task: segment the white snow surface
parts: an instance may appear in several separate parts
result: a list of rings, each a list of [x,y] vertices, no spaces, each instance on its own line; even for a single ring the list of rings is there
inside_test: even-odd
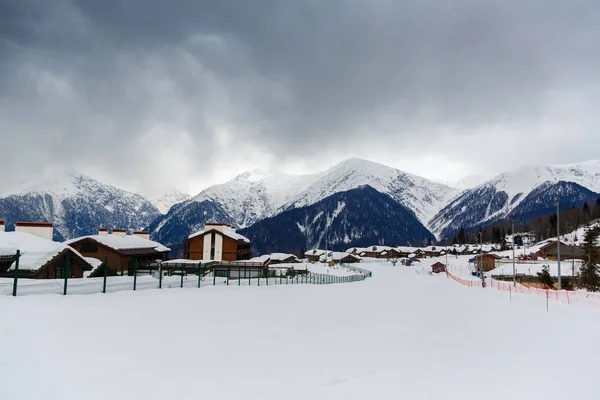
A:
[[[173,205],[181,203],[187,200],[191,197],[189,194],[182,192],[176,189],[173,189],[162,194],[153,196],[148,196],[148,200],[163,214],[167,214],[170,209]]]
[[[94,240],[97,242],[116,250],[139,249],[153,249],[159,252],[163,252],[170,251],[170,249],[160,243],[137,236],[131,235],[120,236],[112,234],[113,235],[91,235],[77,238],[66,241],[65,244],[69,245],[84,238],[89,238]]]
[[[385,399],[503,400],[508,399],[547,400],[560,399],[597,400],[597,362],[600,346],[592,345],[600,335],[600,309],[552,302],[547,313],[543,297],[509,294],[493,289],[465,288],[443,275],[418,275],[411,268],[369,264],[375,275],[366,281],[333,285],[209,286],[198,289],[150,290],[79,296],[46,296],[0,297],[0,318],[3,322],[3,340],[11,344],[3,348],[0,378],[3,398],[12,399],[189,399],[201,397],[212,399],[324,399],[328,400]],[[35,346],[42,334],[50,346]],[[564,342],[576,332],[577,340]],[[580,345],[585,351],[573,351]]]
[[[214,229],[208,229],[208,232],[209,231],[213,230],[218,233],[237,241],[241,240],[249,243],[250,241],[249,239],[242,235],[238,233],[231,231],[223,230],[225,231],[218,231]],[[189,235],[189,239],[199,236],[205,233],[207,230],[201,230]]]

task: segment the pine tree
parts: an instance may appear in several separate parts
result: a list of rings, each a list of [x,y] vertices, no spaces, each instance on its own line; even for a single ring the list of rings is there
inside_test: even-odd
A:
[[[432,244],[432,242],[431,237],[428,237],[427,242],[427,246],[431,246]]]
[[[466,235],[465,231],[463,227],[461,227],[461,228],[458,235],[458,240],[459,244],[464,245],[466,242]]]
[[[542,269],[542,271],[537,273],[539,281],[544,286],[552,288],[554,284],[551,276],[549,272],[549,267],[545,265]]]
[[[587,202],[585,202],[582,209],[583,211],[584,219],[586,223],[589,222],[590,217],[591,215],[589,206]]]
[[[582,247],[584,250],[584,264],[581,268],[580,273],[580,281],[582,287],[590,291],[598,291],[600,288],[600,273],[599,269],[600,259],[600,251],[598,245],[598,239],[600,236],[600,227],[594,227],[587,230],[584,236]]]

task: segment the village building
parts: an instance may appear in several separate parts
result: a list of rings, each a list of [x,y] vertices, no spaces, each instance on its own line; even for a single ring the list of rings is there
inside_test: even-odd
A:
[[[584,249],[578,246],[573,246],[565,244],[561,240],[560,245],[560,257],[562,261],[569,259],[576,259],[580,260],[584,258],[585,253]],[[558,259],[558,242],[555,240],[546,244],[540,248],[536,254],[536,256],[544,258]]]
[[[107,261],[107,273],[110,275],[122,275],[128,272],[129,269],[135,267],[134,260],[138,260],[138,267],[148,263],[151,263],[168,259],[170,249],[157,242],[147,239],[147,232],[136,231],[131,235],[123,234],[124,230],[118,229],[113,229],[112,234],[108,234],[106,228],[101,228],[98,235],[93,235],[81,237],[64,242],[75,249],[84,256],[98,259],[102,261]],[[104,272],[102,269],[96,269],[98,275]],[[93,272],[91,276],[97,276]]]
[[[298,259],[295,255],[291,254],[281,253],[272,253],[268,256],[270,259],[270,264],[282,264],[295,263],[299,263]]]
[[[446,268],[444,264],[440,262],[436,262],[431,266],[432,270],[432,273],[439,273],[446,272]]]
[[[46,238],[51,237],[53,228],[46,225],[42,229],[34,230],[34,233],[18,231],[12,232],[0,232],[0,276],[13,278],[17,269],[17,276],[22,278],[47,279],[69,278],[82,278],[85,271],[91,271],[93,266],[88,259],[66,244],[51,241]],[[18,258],[18,271],[17,268],[17,249],[20,254]]]
[[[503,258],[493,253],[482,254],[484,255],[477,255],[469,261],[475,264],[476,271],[480,269],[480,263],[484,272],[490,271],[496,268],[496,260]]]
[[[356,263],[361,261],[361,257],[354,254],[343,252],[329,252],[321,256],[319,261],[328,263],[331,265],[337,264],[352,263]]]
[[[236,232],[236,228],[232,225],[217,223],[206,223],[204,229],[191,235],[183,242],[185,259],[208,261],[230,261],[247,260],[251,258],[251,245],[250,240]]]
[[[5,224],[4,220],[0,220],[0,232],[4,232],[5,230]]]
[[[312,263],[317,262],[320,260],[321,256],[322,256],[327,252],[324,250],[318,249],[314,249],[308,251],[304,254],[308,261]]]

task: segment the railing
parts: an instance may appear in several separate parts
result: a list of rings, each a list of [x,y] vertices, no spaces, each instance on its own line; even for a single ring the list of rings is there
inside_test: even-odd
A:
[[[18,279],[17,290],[18,295],[50,294],[89,294],[105,292],[110,293],[119,291],[157,289],[184,288],[201,288],[207,286],[258,286],[312,284],[316,285],[346,283],[362,281],[372,276],[371,271],[353,266],[343,265],[349,270],[355,273],[347,276],[340,276],[329,274],[311,273],[303,274],[297,273],[292,276],[248,276],[234,279],[228,276],[216,276],[214,270],[199,270],[200,276],[190,271],[177,275],[154,277],[150,275],[137,276],[113,276],[105,278],[70,278],[65,288],[65,279],[30,279],[22,278]],[[0,278],[0,295],[12,295],[15,283],[12,278]]]

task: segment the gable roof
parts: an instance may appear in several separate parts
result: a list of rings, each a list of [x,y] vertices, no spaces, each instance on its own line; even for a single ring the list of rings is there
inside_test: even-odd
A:
[[[271,253],[269,256],[271,260],[281,261],[286,260],[290,258],[297,259],[297,257],[296,256],[292,254],[280,253]]]
[[[70,245],[85,239],[90,239],[105,246],[117,251],[131,250],[138,249],[153,250],[160,253],[169,251],[171,249],[157,242],[139,236],[129,235],[122,236],[116,235],[91,235],[77,238],[66,241],[65,244]]]
[[[194,233],[188,236],[188,240],[205,234],[213,231],[218,234],[225,236],[237,241],[242,241],[250,243],[250,240],[244,236],[238,233],[231,231],[226,230],[222,231],[217,229],[210,228],[210,224],[207,228],[206,226],[205,229]]]
[[[6,256],[15,254],[18,249],[20,251],[19,266],[19,270],[28,270],[37,271],[57,256],[66,251],[69,251],[79,258],[92,269],[93,266],[79,253],[65,243],[54,242],[25,232],[0,232],[0,255]],[[14,270],[16,264],[14,261],[9,270]]]

